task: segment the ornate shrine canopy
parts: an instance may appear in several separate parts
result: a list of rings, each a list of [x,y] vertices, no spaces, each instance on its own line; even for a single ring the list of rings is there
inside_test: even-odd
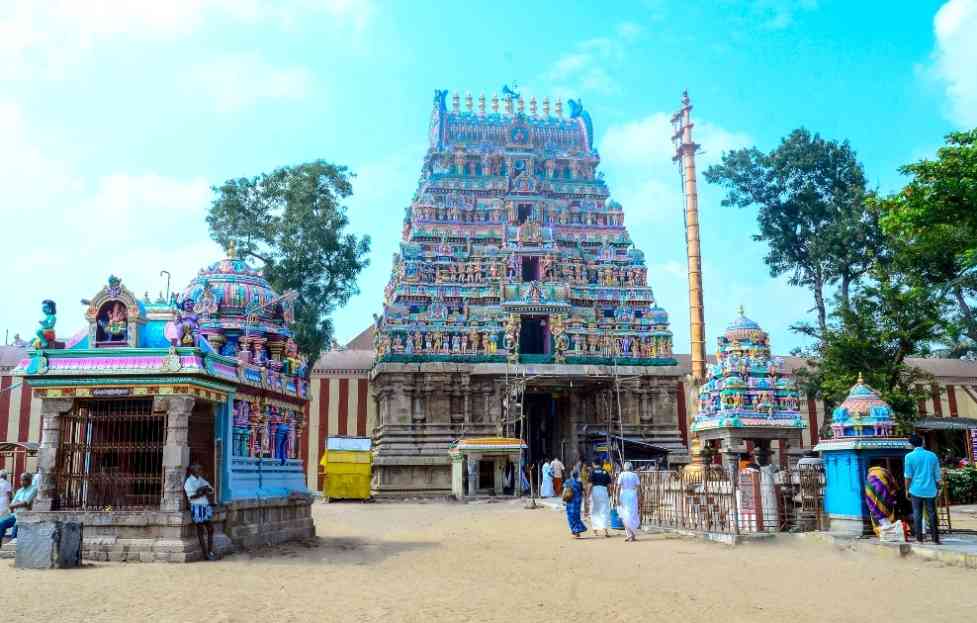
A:
[[[718,339],[717,362],[709,367],[707,380],[699,390],[699,411],[692,423],[692,431],[697,432],[721,428],[743,429],[756,428],[802,429],[805,425],[799,414],[799,396],[793,376],[784,369],[782,358],[772,358],[768,334],[755,322],[745,316],[741,307],[738,316],[729,324],[723,336]]]
[[[447,91],[436,91],[431,115],[429,148],[423,161],[419,186],[404,218],[403,237],[385,293],[383,315],[375,317],[377,361],[416,361],[571,363],[609,363],[614,359],[630,365],[674,365],[667,312],[658,306],[648,282],[644,254],[632,246],[620,204],[611,200],[599,166],[590,116],[577,101],[569,100],[569,116],[564,116],[562,101],[528,99],[511,94],[501,100],[453,96],[449,106]]]
[[[201,270],[180,296],[165,300],[138,299],[114,274],[92,299],[83,301],[88,328],[64,342],[64,348],[45,348],[29,351],[14,372],[29,377],[31,385],[41,396],[148,396],[164,393],[191,393],[207,400],[224,401],[237,385],[263,395],[303,403],[308,393],[307,367],[290,335],[293,296],[279,296],[256,270],[232,255]]]
[[[860,373],[857,383],[851,389],[845,401],[833,410],[831,428],[835,439],[857,437],[888,437],[892,435],[895,424],[892,407],[880,397],[877,391],[865,384]]]

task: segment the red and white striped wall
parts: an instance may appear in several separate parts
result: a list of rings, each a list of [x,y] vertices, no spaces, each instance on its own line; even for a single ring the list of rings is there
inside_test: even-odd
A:
[[[41,418],[39,400],[34,400],[29,387],[21,382],[20,377],[12,377],[8,371],[0,371],[0,441],[39,442]],[[13,459],[0,455],[0,468],[5,468],[12,476],[34,469],[33,458],[28,466],[24,454],[18,454]]]
[[[308,407],[307,422],[303,444],[303,458],[306,462],[308,487],[321,490],[321,480],[319,476],[319,461],[325,448],[326,438],[330,436],[371,436],[376,420],[376,405],[370,393],[368,376],[365,371],[359,374],[352,374],[339,371],[323,371],[323,376],[313,375],[310,400]]]

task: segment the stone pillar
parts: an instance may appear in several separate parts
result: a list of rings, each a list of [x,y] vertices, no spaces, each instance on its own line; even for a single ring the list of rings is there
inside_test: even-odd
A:
[[[519,454],[513,457],[515,466],[514,477],[514,494],[518,496],[525,492],[525,493],[529,493],[523,489],[523,480],[522,476],[524,467],[523,458],[523,451],[520,451]]]
[[[163,487],[161,503],[161,511],[185,511],[186,503],[183,488],[186,471],[189,466],[188,426],[195,399],[190,396],[158,396],[154,398],[153,412],[164,412],[166,416],[166,440],[163,450]]]
[[[504,472],[507,458],[504,456],[494,458],[494,484],[493,489],[495,494],[500,496],[503,494],[504,482]]]
[[[497,380],[494,384],[491,395],[489,397],[488,412],[487,414],[489,421],[494,423],[496,427],[496,435],[501,437],[503,434],[503,422],[502,399],[505,394],[504,380]]]
[[[582,421],[581,416],[581,407],[579,397],[576,392],[571,391],[568,395],[567,403],[569,412],[567,416],[567,420],[569,431],[569,439],[572,449],[572,454],[578,455],[570,458],[579,459],[584,457],[579,455],[580,451],[580,440],[579,435]],[[590,449],[584,448],[584,454],[588,453]]]
[[[32,508],[36,511],[48,511],[53,510],[56,496],[56,473],[58,452],[60,444],[61,416],[71,410],[73,406],[73,399],[63,399],[43,398],[41,408],[41,436],[38,454],[38,465],[41,475],[41,483]],[[15,474],[14,481],[20,476]]]
[[[468,495],[472,497],[476,496],[478,494],[479,484],[479,469],[480,455],[466,455],[468,474]]]
[[[456,500],[461,501],[465,498],[463,471],[466,467],[463,454],[460,452],[451,456],[452,472],[452,493]]]

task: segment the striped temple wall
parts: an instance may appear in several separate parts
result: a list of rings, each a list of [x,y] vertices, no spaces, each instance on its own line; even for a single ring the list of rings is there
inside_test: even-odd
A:
[[[307,408],[307,422],[301,452],[306,465],[308,487],[321,490],[318,462],[328,436],[371,436],[376,420],[376,404],[372,397],[369,384],[369,366],[373,354],[362,351],[345,351],[337,354],[339,365],[330,365],[329,357],[319,361],[313,372],[310,402]],[[34,400],[28,388],[20,383],[20,378],[9,376],[12,365],[0,366],[0,441],[40,441],[40,400]],[[919,404],[920,411],[925,416],[964,417],[977,419],[977,363],[965,368],[957,366],[951,371],[932,369],[939,386],[930,389],[930,397]],[[801,412],[807,416],[808,425],[803,434],[803,447],[810,447],[818,442],[818,433],[826,419],[819,401],[801,399]],[[21,455],[12,466],[9,460],[0,457],[0,466],[14,473],[34,470],[33,460],[26,461]],[[677,392],[681,398],[685,392]]]
[[[20,378],[9,376],[9,370],[0,369],[0,441],[39,442],[41,421],[40,400],[34,400],[29,387],[21,382]],[[18,454],[13,457],[8,457],[0,453],[0,468],[4,468],[13,475],[34,470],[36,466],[34,458],[28,462],[23,454]]]

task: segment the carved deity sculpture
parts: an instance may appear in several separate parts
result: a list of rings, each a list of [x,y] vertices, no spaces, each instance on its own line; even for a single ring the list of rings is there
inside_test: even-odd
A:
[[[42,310],[43,318],[38,321],[39,327],[35,334],[32,344],[33,349],[41,349],[50,347],[55,339],[56,309],[56,304],[51,300],[44,300],[42,303]]]
[[[116,301],[105,310],[103,317],[97,320],[98,325],[101,330],[105,341],[110,342],[125,342],[127,338],[127,324],[128,316],[126,306],[120,301]]]

